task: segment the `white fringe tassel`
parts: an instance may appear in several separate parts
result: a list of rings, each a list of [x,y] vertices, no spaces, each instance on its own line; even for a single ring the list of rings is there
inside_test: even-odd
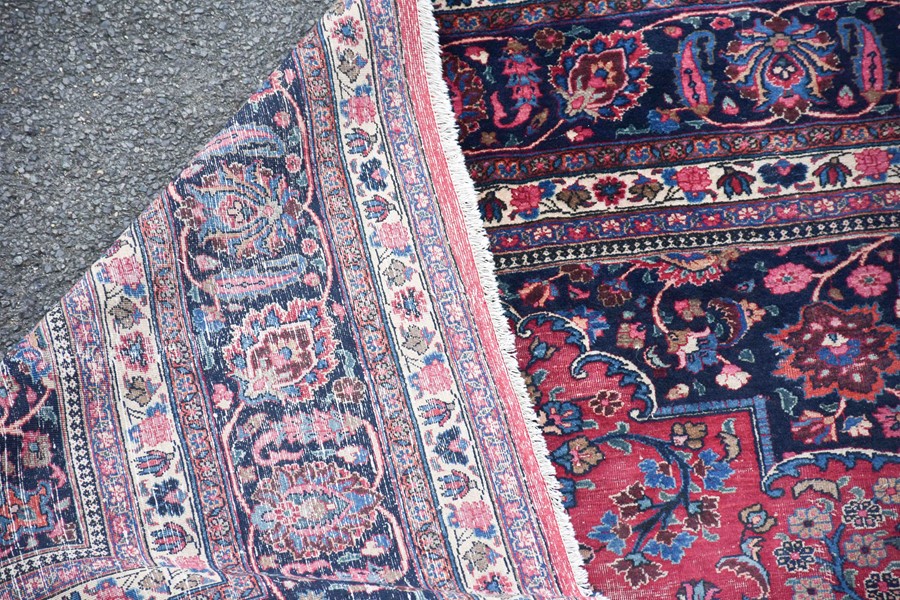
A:
[[[537,417],[516,360],[513,334],[509,331],[508,321],[501,306],[493,258],[489,250],[489,242],[478,208],[478,196],[465,164],[462,150],[458,142],[458,127],[450,102],[449,88],[443,78],[437,23],[429,0],[417,0],[420,32],[431,105],[438,128],[447,165],[460,203],[477,269],[497,338],[511,384],[516,393],[522,413],[565,547],[577,585],[585,596],[602,599],[590,586],[571,521],[562,504],[562,497],[546,443],[538,425]]]

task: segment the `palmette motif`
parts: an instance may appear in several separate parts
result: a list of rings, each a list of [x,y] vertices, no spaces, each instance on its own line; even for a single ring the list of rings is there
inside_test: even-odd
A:
[[[568,563],[553,565],[564,545],[533,450],[515,397],[492,335],[485,301],[444,156],[425,78],[427,64],[438,64],[437,54],[423,51],[419,19],[419,6],[378,1],[349,3],[328,14],[236,114],[35,330],[0,363],[0,490],[0,598],[122,598],[146,600],[183,594],[203,598],[460,597],[507,594],[531,597],[572,597],[578,589]]]
[[[475,180],[518,356],[593,587],[611,598],[900,598],[900,514],[895,491],[900,483],[900,245],[897,238],[900,183],[896,30],[900,12],[894,2],[743,2],[720,6],[687,2],[437,2],[445,67],[469,172]]]

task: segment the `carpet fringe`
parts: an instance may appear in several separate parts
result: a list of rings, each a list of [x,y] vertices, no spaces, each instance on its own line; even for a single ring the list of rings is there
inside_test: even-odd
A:
[[[431,106],[439,131],[446,162],[460,203],[471,247],[495,332],[511,384],[515,391],[542,476],[546,485],[555,517],[577,585],[585,596],[603,600],[602,596],[593,591],[589,583],[572,523],[562,504],[562,496],[554,468],[549,458],[549,451],[538,424],[537,417],[517,363],[513,336],[501,305],[493,258],[489,250],[489,242],[478,208],[478,196],[465,164],[462,149],[458,142],[458,127],[450,102],[449,90],[443,76],[437,23],[429,0],[416,0],[419,20],[422,47]]]

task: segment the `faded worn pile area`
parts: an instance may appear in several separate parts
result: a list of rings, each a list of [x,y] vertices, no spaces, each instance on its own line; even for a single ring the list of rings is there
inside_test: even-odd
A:
[[[478,272],[491,264],[478,223],[474,192],[453,182],[467,182],[443,80],[431,7],[410,1],[358,0],[335,9],[307,36],[238,113],[0,366],[0,599],[11,600],[57,597],[67,600],[189,598],[460,598],[470,594],[573,597],[578,579],[567,557],[560,498],[540,473],[551,468],[528,436],[533,414],[519,404],[517,372],[508,370],[490,315],[503,315]]]
[[[895,2],[590,2],[578,0],[502,3],[452,0],[437,7],[444,67],[469,172],[477,183],[480,211],[497,265],[502,301],[516,337],[517,353],[593,588],[612,598],[900,599],[900,326],[900,237],[900,157],[898,8]]]

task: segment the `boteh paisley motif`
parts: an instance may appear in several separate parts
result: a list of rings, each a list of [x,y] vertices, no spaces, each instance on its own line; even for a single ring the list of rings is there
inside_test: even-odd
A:
[[[592,586],[609,598],[820,598],[887,599],[900,595],[897,487],[900,482],[900,220],[900,138],[896,52],[891,44],[900,16],[893,2],[826,3],[512,2],[504,4],[439,2],[438,14],[446,71],[450,93],[510,100],[485,104],[483,114],[456,110],[467,165],[474,178],[518,358]],[[510,122],[497,109],[511,105],[516,89],[501,74],[511,49],[527,58],[531,104],[527,117]]]

